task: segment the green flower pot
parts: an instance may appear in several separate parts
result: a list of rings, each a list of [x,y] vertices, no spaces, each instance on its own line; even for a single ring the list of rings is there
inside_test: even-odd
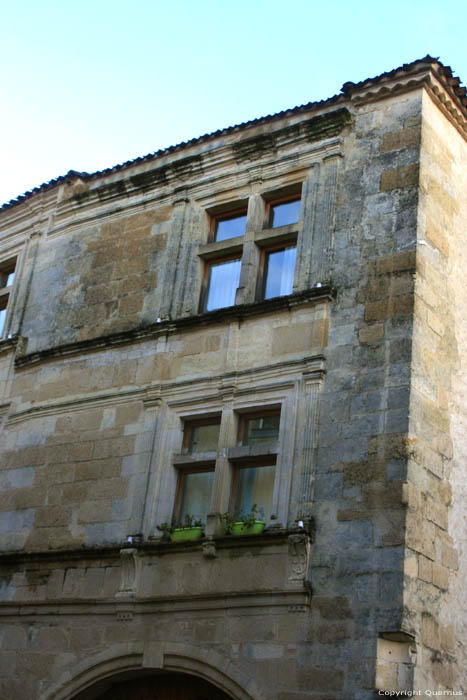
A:
[[[251,525],[246,525],[242,522],[235,522],[232,524],[231,535],[252,535],[261,534],[265,527],[265,522],[257,520]]]
[[[203,530],[203,526],[193,526],[195,527],[181,528],[177,528],[171,533],[170,538],[172,542],[183,542],[194,541],[200,539],[202,535]]]

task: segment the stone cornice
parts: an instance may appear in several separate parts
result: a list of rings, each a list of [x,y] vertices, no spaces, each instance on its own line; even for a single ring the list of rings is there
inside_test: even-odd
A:
[[[27,353],[27,341],[21,343],[26,349],[15,356],[15,367],[18,369],[61,357],[75,355],[81,353],[100,350],[145,340],[179,332],[183,330],[227,322],[240,321],[259,315],[289,309],[306,304],[332,300],[334,296],[334,290],[329,286],[321,286],[302,292],[263,301],[240,305],[173,320],[166,320],[143,327],[136,328],[125,332],[116,333],[84,341],[80,341],[59,345],[35,352]]]
[[[419,69],[408,74],[402,73],[387,79],[376,81],[368,81],[360,85],[347,84],[346,95],[355,106],[360,106],[410,92],[420,89],[425,89],[446,117],[467,141],[467,108],[466,99],[461,90],[452,85],[456,80],[450,79],[444,75],[439,63],[428,64],[421,64]]]
[[[107,546],[85,546],[77,548],[66,548],[30,551],[23,550],[0,553],[0,564],[5,567],[23,562],[28,565],[33,562],[40,563],[50,562],[59,566],[67,566],[67,562],[79,560],[84,561],[98,559],[120,559],[121,550],[129,545],[125,542]],[[252,535],[237,537],[231,535],[215,538],[217,549],[243,548],[247,550],[256,545],[261,548],[268,545],[272,546],[287,542],[287,538],[291,531],[284,529],[266,530],[259,535]],[[130,547],[137,549],[138,555],[147,556],[171,553],[175,554],[185,551],[201,551],[204,538],[198,541],[182,543],[175,543],[168,541],[162,541],[160,537],[155,537],[141,542],[133,541]]]
[[[455,102],[437,81],[428,78],[424,86],[427,92],[433,101],[448,120],[456,129],[467,142],[467,122],[465,116],[461,112]]]
[[[199,395],[202,394],[204,403],[219,402],[227,384],[233,396],[238,397],[246,394],[274,392],[276,396],[278,391],[285,392],[293,387],[297,376],[301,374],[306,382],[311,383],[321,382],[325,374],[325,359],[323,355],[314,355],[251,368],[226,372],[217,376],[208,375],[177,381],[168,381],[158,384],[145,385],[124,390],[102,391],[84,395],[75,395],[64,399],[50,400],[8,413],[12,403],[0,404],[0,416],[5,415],[9,426],[31,419],[86,409],[108,407],[135,401],[142,401],[145,409],[159,409],[164,398],[173,410],[180,409],[199,404]],[[195,396],[190,396],[190,390],[195,390]]]

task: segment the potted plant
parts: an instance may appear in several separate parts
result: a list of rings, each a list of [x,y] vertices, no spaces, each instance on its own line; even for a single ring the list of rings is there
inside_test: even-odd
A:
[[[173,518],[171,523],[162,523],[156,527],[160,531],[173,542],[181,542],[194,541],[200,539],[203,533],[203,524],[201,520],[196,518],[192,515],[186,514],[182,523]]]
[[[263,532],[265,525],[263,508],[259,512],[257,504],[254,504],[251,509],[250,513],[246,514],[242,512],[238,515],[231,516],[228,512],[222,515],[226,534],[231,534],[236,536],[241,535],[247,535],[260,534]]]

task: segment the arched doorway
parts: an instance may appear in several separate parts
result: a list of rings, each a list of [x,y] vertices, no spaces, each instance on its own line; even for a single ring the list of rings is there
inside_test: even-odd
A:
[[[186,674],[172,673],[170,674],[160,674],[112,682],[111,686],[106,689],[103,693],[96,696],[96,700],[232,700],[231,696],[222,691],[206,680]]]

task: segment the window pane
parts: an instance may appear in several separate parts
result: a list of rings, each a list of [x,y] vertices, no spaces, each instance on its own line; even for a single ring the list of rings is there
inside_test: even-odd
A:
[[[190,438],[188,448],[188,452],[202,452],[217,451],[219,435],[220,423],[215,424],[195,425],[189,427],[190,433]]]
[[[13,270],[12,272],[11,272],[7,274],[7,278],[6,285],[7,287],[12,285],[14,281],[15,273]]]
[[[244,235],[246,224],[246,214],[241,214],[237,215],[216,219],[214,241],[220,241],[235,237]]]
[[[182,493],[179,520],[183,523],[186,515],[194,516],[197,519],[201,519],[205,524],[207,514],[209,513],[214,472],[202,472],[183,475]]]
[[[0,269],[0,287],[3,288],[10,286],[13,284],[15,274],[15,270],[14,266],[9,266],[6,268]]]
[[[291,294],[293,290],[293,284],[296,254],[296,245],[269,253],[266,260],[266,272],[265,270],[266,279],[264,299]]]
[[[0,337],[3,333],[6,317],[6,308],[2,308],[1,310],[0,308]]]
[[[241,263],[241,259],[234,259],[210,265],[207,296],[204,310],[209,311],[220,308],[232,306],[235,304],[235,295],[239,283]]]
[[[275,466],[263,466],[259,467],[243,468],[238,470],[237,492],[234,509],[235,514],[237,517],[240,513],[249,514],[254,504],[258,505],[258,517],[267,520],[271,517],[272,499],[274,486],[275,470]]]
[[[301,199],[298,199],[294,201],[285,202],[271,206],[271,214],[270,227],[277,227],[298,222],[300,214]]]
[[[262,444],[276,441],[278,439],[280,416],[278,415],[271,415],[262,417],[247,419],[245,423],[243,435],[243,445],[251,445]]]

